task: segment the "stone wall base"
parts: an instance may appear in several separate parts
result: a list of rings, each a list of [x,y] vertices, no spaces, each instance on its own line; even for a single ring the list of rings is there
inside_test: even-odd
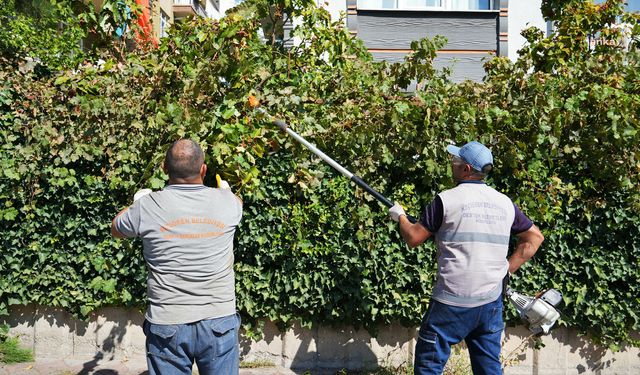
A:
[[[307,329],[296,325],[282,333],[272,322],[265,322],[263,339],[256,341],[241,336],[241,360],[247,362],[262,362],[293,369],[308,370],[365,370],[379,367],[398,368],[412,364],[417,329],[395,324],[381,328],[377,337],[373,338],[364,330],[355,330],[349,327],[335,328],[322,326]],[[2,322],[10,325],[12,335],[19,337],[23,346],[33,350],[37,359],[64,359],[85,360],[92,363],[110,360],[145,361],[145,339],[142,329],[143,315],[138,311],[119,308],[105,308],[96,312],[88,322],[76,320],[62,309],[29,305],[12,307],[9,316],[4,318]],[[640,375],[640,349],[627,346],[617,353],[597,346],[584,337],[577,335],[575,331],[562,327],[541,339],[545,347],[533,349],[529,333],[524,327],[508,327],[503,335],[503,361],[506,375],[606,374]],[[451,367],[468,368],[468,357],[463,346],[458,346],[448,364]]]

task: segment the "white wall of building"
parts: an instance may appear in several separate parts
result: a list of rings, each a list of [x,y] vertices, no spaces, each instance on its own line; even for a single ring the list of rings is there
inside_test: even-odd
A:
[[[346,14],[346,0],[316,0],[316,4],[321,7],[327,10],[331,15],[333,21],[338,21],[341,12]],[[346,17],[345,20],[346,23]]]
[[[547,33],[547,22],[544,20],[540,9],[541,5],[541,0],[509,0],[508,23],[508,36],[509,40],[508,47],[508,56],[512,61],[516,60],[518,56],[517,51],[525,45],[526,41],[520,34],[523,29],[534,26]]]
[[[211,18],[216,19],[220,18],[221,13],[212,0],[206,0],[204,3],[206,15],[207,15],[207,18]]]
[[[334,21],[339,19],[341,11],[346,14],[346,0],[315,0],[318,7],[321,7],[327,10],[331,15]],[[220,17],[224,16],[225,12],[229,9],[239,4],[242,0],[219,0],[220,5],[219,10]]]
[[[234,7],[242,1],[234,0],[221,0],[219,1],[220,5],[219,9],[221,18],[223,16],[224,16],[227,10]]]

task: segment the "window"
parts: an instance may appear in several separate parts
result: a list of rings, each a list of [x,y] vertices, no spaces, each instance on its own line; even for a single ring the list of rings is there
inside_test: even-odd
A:
[[[452,10],[488,10],[492,9],[490,0],[452,0]]]
[[[444,10],[489,10],[493,9],[492,6],[493,0],[358,0],[357,4],[359,9],[385,9],[408,10],[427,10],[431,9]]]
[[[435,0],[398,0],[399,7],[405,9],[418,9],[436,7],[441,7],[441,1]]]
[[[168,15],[161,9],[160,12],[160,38],[168,36],[167,31],[170,25],[170,19]]]
[[[358,0],[358,8],[363,9],[418,9],[441,8],[443,0]]]

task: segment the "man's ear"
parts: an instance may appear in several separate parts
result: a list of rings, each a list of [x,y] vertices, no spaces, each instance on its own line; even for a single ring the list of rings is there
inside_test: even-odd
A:
[[[200,176],[201,176],[203,180],[206,174],[207,169],[207,165],[206,164],[202,164],[202,166],[200,168]]]
[[[475,170],[470,164],[466,164],[465,167],[465,173],[469,176],[473,175],[475,171]]]

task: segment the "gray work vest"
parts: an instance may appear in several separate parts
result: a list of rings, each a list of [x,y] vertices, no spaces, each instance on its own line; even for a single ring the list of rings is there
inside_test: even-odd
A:
[[[462,183],[456,187],[439,194],[443,204],[443,222],[435,237],[437,248],[438,277],[433,292],[433,299],[449,305],[465,307],[476,307],[493,301],[501,295],[502,279],[508,271],[507,255],[511,229],[515,215],[514,205],[508,197],[483,183]]]

